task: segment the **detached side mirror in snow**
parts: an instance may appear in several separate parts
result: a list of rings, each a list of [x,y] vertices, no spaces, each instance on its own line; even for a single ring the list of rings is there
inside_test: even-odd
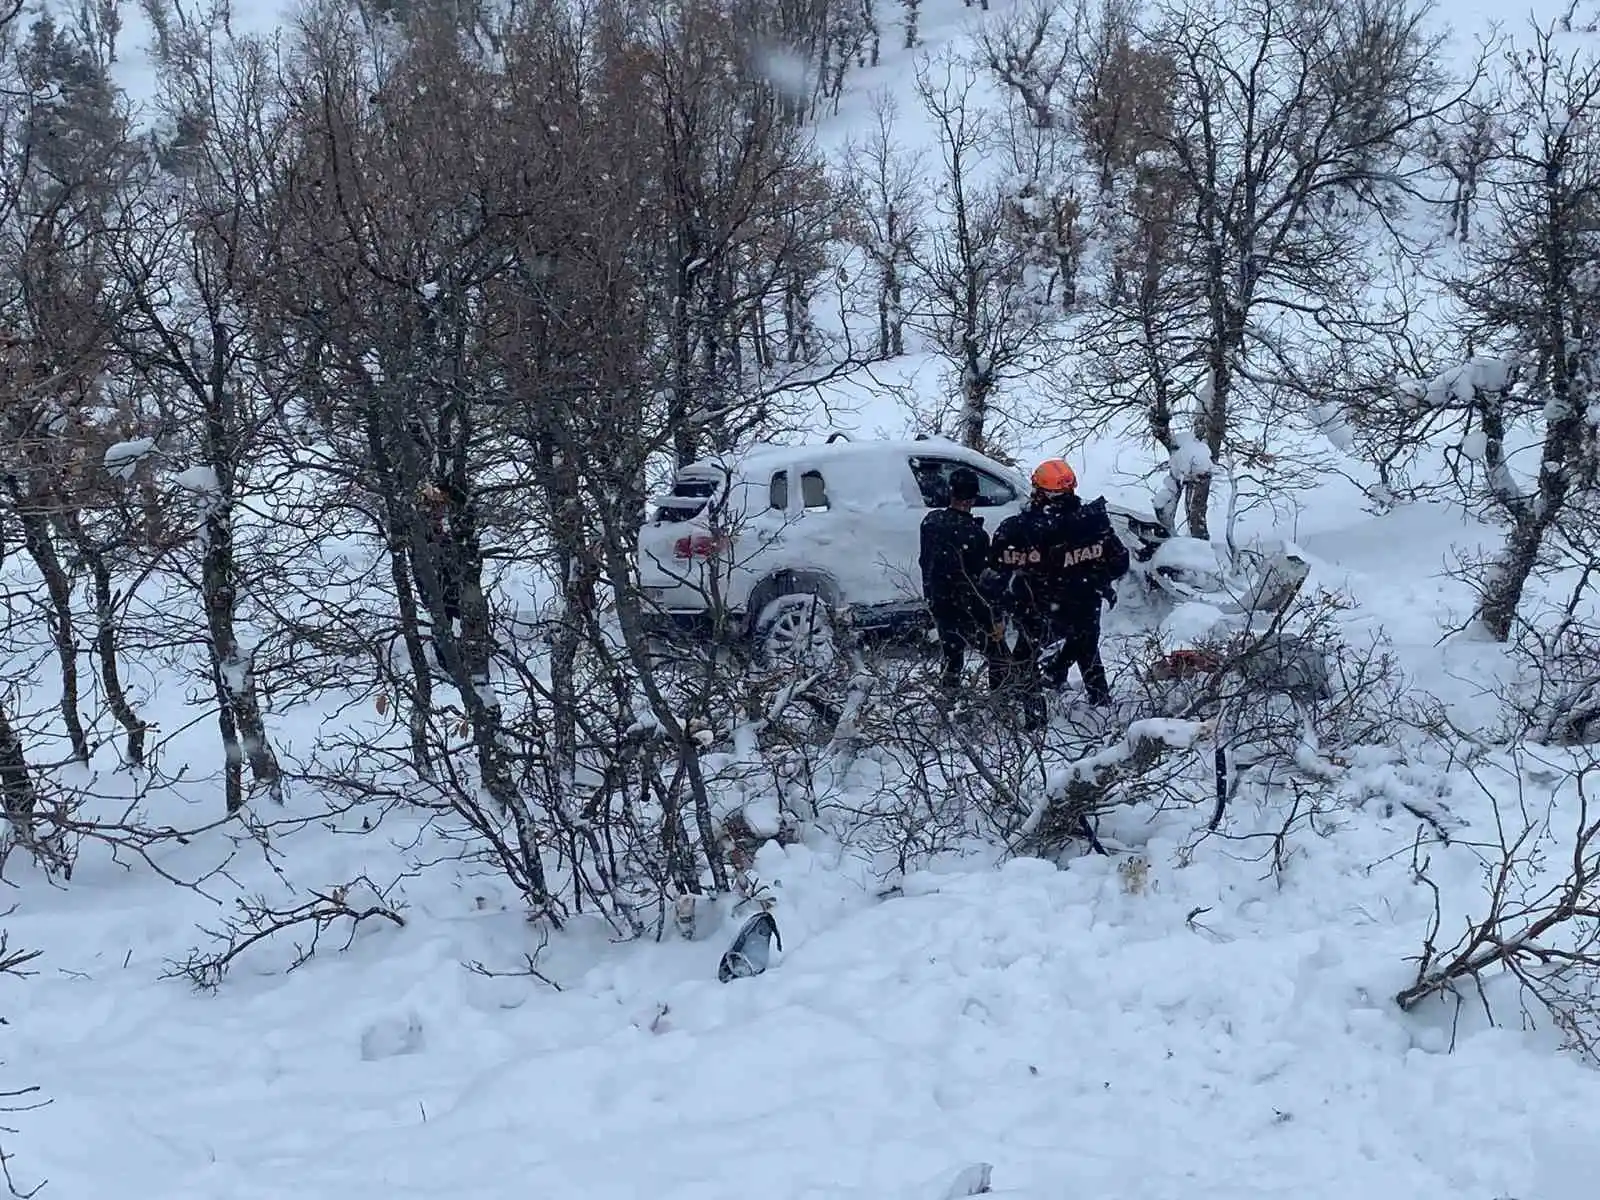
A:
[[[719,963],[718,980],[725,983],[734,979],[752,977],[763,973],[769,965],[772,945],[775,941],[778,950],[782,951],[782,942],[774,918],[764,910],[752,916],[741,929]]]

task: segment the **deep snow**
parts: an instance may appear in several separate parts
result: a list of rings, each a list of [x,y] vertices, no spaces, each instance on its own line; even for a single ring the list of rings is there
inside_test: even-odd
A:
[[[60,895],[27,884],[12,935],[50,950],[40,978],[7,984],[8,1078],[45,1081],[55,1104],[24,1118],[23,1164],[52,1178],[54,1194],[217,1198],[560,1195],[681,1197],[941,1197],[941,1180],[973,1161],[993,1163],[996,1190],[1019,1197],[1519,1197],[1578,1200],[1583,1148],[1600,1133],[1595,1076],[1538,1039],[1463,1023],[1453,1054],[1448,1012],[1403,1019],[1388,999],[1404,982],[1429,907],[1401,855],[1417,822],[1372,804],[1329,814],[1326,837],[1301,830],[1280,886],[1251,842],[1208,841],[1185,857],[1193,817],[1110,831],[1142,847],[1138,858],[967,864],[910,878],[887,900],[855,886],[860,865],[828,845],[765,848],[756,869],[775,891],[787,951],[765,976],[721,986],[712,976],[724,940],[617,947],[581,932],[550,947],[542,967],[564,990],[468,973],[467,958],[507,967],[531,937],[483,891],[413,884],[407,930],[378,932],[286,976],[258,972],[281,963],[282,947],[246,961],[212,997],[153,978],[204,906],[158,882],[89,871]],[[383,856],[372,838],[317,842],[286,847],[297,877],[333,879]]]
[[[283,975],[291,947],[273,944],[244,959],[213,996],[161,976],[218,918],[204,896],[88,855],[66,889],[12,863],[11,944],[43,949],[33,979],[0,978],[5,1086],[39,1085],[51,1106],[5,1119],[19,1185],[49,1179],[49,1196],[331,1200],[579,1195],[596,1200],[942,1200],[949,1180],[970,1163],[993,1163],[996,1193],[1035,1200],[1314,1198],[1578,1200],[1587,1197],[1600,1130],[1600,1078],[1556,1050],[1548,1033],[1488,1028],[1475,1010],[1401,1015],[1389,998],[1406,983],[1431,909],[1406,855],[1419,823],[1397,802],[1425,794],[1479,829],[1490,819],[1482,794],[1438,753],[1418,747],[1410,763],[1353,763],[1320,831],[1299,829],[1280,879],[1262,857],[1280,820],[1242,807],[1230,832],[1195,845],[1191,812],[1106,830],[1137,853],[1051,864],[972,857],[902,881],[884,880],[862,856],[816,833],[805,845],[763,849],[756,870],[774,894],[785,950],[767,975],[722,986],[714,974],[725,939],[618,946],[582,923],[544,949],[539,968],[553,983],[472,973],[468,961],[511,972],[538,941],[492,880],[434,873],[401,881],[406,928],[366,927],[347,953],[334,941],[304,967]],[[1449,506],[1420,506],[1370,518],[1347,486],[1332,481],[1277,535],[1295,538],[1316,565],[1311,583],[1351,594],[1350,632],[1385,630],[1407,670],[1467,722],[1489,717],[1484,687],[1507,667],[1493,648],[1440,636],[1470,613],[1470,596],[1443,573],[1454,550],[1493,536]],[[314,823],[279,845],[279,863],[297,886],[323,886],[365,870],[382,886],[405,870],[407,829],[331,832]],[[1149,456],[1109,442],[1072,448],[1080,473],[1118,498],[1141,503]],[[176,825],[216,815],[208,728],[186,738],[202,778],[154,803]],[[1466,845],[1433,851],[1451,929],[1475,906],[1480,863]],[[905,433],[906,411],[860,388],[825,423],[859,432]],[[220,897],[283,886],[248,846],[208,888]],[[164,868],[197,878],[234,848],[208,836],[162,854]],[[305,749],[329,714],[296,713],[276,726],[287,755]],[[950,0],[924,15],[926,39],[947,38],[971,14]],[[149,680],[171,728],[189,719],[179,683]],[[939,389],[935,365],[915,357],[894,368],[925,398]],[[883,78],[905,69],[888,36]]]

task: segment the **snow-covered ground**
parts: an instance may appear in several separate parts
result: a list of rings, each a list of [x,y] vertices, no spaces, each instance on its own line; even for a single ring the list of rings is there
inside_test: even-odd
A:
[[[1434,903],[1413,872],[1414,803],[1482,833],[1429,851],[1448,944],[1481,895],[1480,842],[1495,823],[1486,792],[1446,748],[1422,744],[1346,764],[1332,804],[1279,837],[1283,814],[1240,806],[1225,836],[1198,838],[1193,811],[1131,817],[1102,833],[1124,852],[1051,864],[976,854],[887,881],[872,858],[817,830],[796,846],[765,845],[754,871],[769,888],[785,948],[766,975],[721,985],[715,971],[727,938],[620,945],[580,919],[539,953],[540,980],[515,973],[539,940],[495,881],[441,870],[400,878],[430,850],[419,829],[314,820],[264,853],[211,833],[157,855],[162,872],[88,852],[67,887],[52,887],[16,859],[8,865],[11,945],[43,950],[30,979],[0,976],[0,1089],[37,1085],[50,1106],[0,1119],[18,1186],[49,1180],[48,1196],[215,1200],[545,1196],[611,1200],[943,1200],[966,1167],[991,1163],[995,1194],[1038,1200],[1310,1200],[1579,1200],[1590,1192],[1600,1134],[1600,1078],[1566,1054],[1548,1029],[1491,1028],[1478,1007],[1401,1013],[1392,997],[1411,981]],[[1443,635],[1470,615],[1471,596],[1444,573],[1456,551],[1484,545],[1494,534],[1443,504],[1369,516],[1350,487],[1332,480],[1284,527],[1314,562],[1311,583],[1349,595],[1348,631],[1385,633],[1415,684],[1452,705],[1459,723],[1490,719],[1489,683],[1507,667],[1495,649]],[[295,946],[274,941],[250,951],[210,995],[168,973],[226,914],[207,896],[290,895],[280,870],[301,890],[365,875],[404,904],[405,927],[365,923],[348,951],[337,928],[310,962],[285,974]],[[1145,502],[1139,453],[1109,442],[1072,448],[1088,486]],[[904,434],[912,418],[893,400],[859,387],[818,423],[862,433]],[[200,777],[153,803],[158,818],[183,827],[218,815],[222,797]],[[1478,762],[1489,792],[1537,794],[1552,778],[1535,763]],[[275,728],[286,758],[305,751],[325,724],[357,720],[331,704]],[[922,31],[931,44],[955,36],[973,11],[929,3]],[[931,360],[910,358],[893,379],[925,399],[941,387]],[[188,720],[180,684],[169,680],[153,703],[171,729]],[[172,743],[170,769],[191,744],[202,776],[215,736],[203,728]],[[888,35],[884,79],[907,69]],[[290,811],[319,812],[316,797],[290,796]],[[1060,448],[1019,445],[1024,458]]]
[[[1519,1197],[1579,1200],[1600,1124],[1596,1076],[1556,1050],[1550,1034],[1486,1029],[1480,1013],[1440,1008],[1406,1018],[1393,1004],[1433,910],[1407,854],[1420,824],[1400,803],[1420,797],[1487,831],[1488,806],[1439,755],[1351,764],[1341,803],[1291,831],[1278,871],[1272,853],[1283,814],[1238,812],[1229,837],[1196,841],[1192,811],[1101,831],[1135,853],[1074,859],[1064,870],[1036,860],[970,859],[911,877],[883,897],[864,859],[822,837],[761,851],[755,870],[774,895],[785,950],[765,976],[720,985],[714,971],[725,939],[616,946],[581,924],[544,950],[540,980],[478,975],[466,962],[511,972],[535,940],[490,881],[404,880],[405,929],[365,927],[353,946],[281,974],[293,948],[270,944],[245,957],[214,995],[161,976],[219,915],[201,896],[91,858],[60,892],[26,879],[7,925],[15,942],[45,948],[36,979],[6,981],[6,1080],[42,1084],[53,1106],[20,1117],[19,1170],[49,1176],[53,1194],[218,1198],[544,1195],[938,1199],[961,1168],[989,1162],[997,1194],[1021,1197]],[[342,880],[363,869],[383,887],[412,831],[388,827],[379,833],[308,831],[277,846],[297,881]],[[1468,848],[1434,849],[1449,931],[1477,900],[1478,860]],[[220,853],[215,841],[164,855],[172,874],[196,878]],[[1385,596],[1407,550],[1384,559],[1341,571],[1359,588],[1379,570]],[[272,887],[247,849],[231,872]]]

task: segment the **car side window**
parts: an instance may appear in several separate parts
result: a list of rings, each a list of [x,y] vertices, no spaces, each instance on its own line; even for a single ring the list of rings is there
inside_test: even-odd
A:
[[[989,473],[974,469],[979,485],[979,494],[975,502],[975,507],[997,507],[1007,505],[1016,501],[1017,497],[1015,490],[1008,484]]]
[[[924,501],[930,507],[943,507],[949,504],[949,477],[953,471],[964,466],[973,471],[978,480],[979,493],[974,505],[979,508],[1004,506],[1016,502],[1017,494],[1009,484],[994,475],[956,460],[926,457],[912,459],[911,467]]]
[[[813,470],[802,472],[800,483],[803,506],[806,511],[826,511],[830,506],[824,479],[820,472]]]
[[[945,507],[948,503],[948,468],[954,466],[947,461],[924,458],[913,458],[910,465],[924,503],[931,508]]]
[[[787,512],[789,501],[789,481],[787,470],[774,473],[769,484],[769,508],[781,512]]]

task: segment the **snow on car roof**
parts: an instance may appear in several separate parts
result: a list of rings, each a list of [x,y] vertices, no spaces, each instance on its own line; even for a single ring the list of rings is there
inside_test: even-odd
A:
[[[947,438],[929,437],[921,439],[908,439],[819,442],[788,444],[760,443],[722,457],[702,459],[685,466],[682,470],[689,473],[723,470],[735,465],[746,473],[757,474],[787,465],[799,459],[818,466],[864,458],[902,455],[935,454],[961,458],[1010,475],[1015,473],[1000,464]]]

